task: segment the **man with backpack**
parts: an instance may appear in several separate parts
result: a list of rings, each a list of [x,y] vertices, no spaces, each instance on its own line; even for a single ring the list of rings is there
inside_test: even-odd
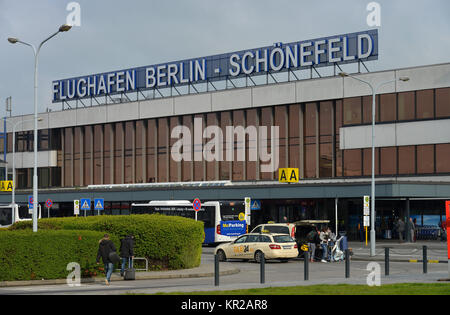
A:
[[[120,255],[122,259],[121,274],[121,276],[124,276],[125,272],[125,266],[128,261],[128,268],[132,268],[132,260],[134,257],[134,237],[131,233],[129,235],[122,239],[121,242],[120,251]]]
[[[314,226],[312,230],[308,233],[306,239],[307,237],[308,244],[310,251],[310,262],[314,262],[315,257],[316,245],[317,244],[319,244],[319,234],[317,229],[318,228]]]

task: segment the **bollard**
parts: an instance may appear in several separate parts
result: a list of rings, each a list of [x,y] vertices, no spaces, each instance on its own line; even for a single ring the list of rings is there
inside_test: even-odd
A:
[[[427,272],[427,261],[428,263],[427,254],[427,246],[423,246],[423,273],[426,274]]]
[[[215,286],[219,286],[219,257],[216,253],[215,258],[215,265],[214,263],[215,269],[214,277],[215,279]]]
[[[304,253],[304,280],[307,281],[309,280],[309,254],[306,250]]]
[[[263,284],[265,283],[265,257],[264,253],[261,253],[260,268],[260,283]]]
[[[385,276],[388,276],[389,274],[389,249],[387,246],[385,249]]]
[[[350,277],[350,258],[349,251],[347,248],[345,251],[345,277],[348,278]]]

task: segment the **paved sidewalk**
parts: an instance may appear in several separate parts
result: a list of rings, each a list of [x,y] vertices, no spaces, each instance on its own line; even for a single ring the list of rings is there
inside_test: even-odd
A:
[[[165,279],[188,278],[214,277],[214,264],[202,263],[199,267],[188,269],[178,270],[160,271],[136,272],[136,280],[146,280]],[[49,285],[66,284],[66,279],[55,279],[53,280],[41,280],[19,281],[6,281],[0,282],[0,287],[28,286],[35,285]],[[231,275],[241,272],[238,268],[231,266],[220,265],[220,276]],[[89,278],[80,280],[83,283],[105,283],[105,277],[98,277],[96,278]],[[119,281],[124,281],[119,272],[114,272],[110,280],[114,282]]]

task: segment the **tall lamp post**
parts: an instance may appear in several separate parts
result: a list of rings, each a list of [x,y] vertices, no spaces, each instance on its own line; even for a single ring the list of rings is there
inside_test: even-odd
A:
[[[35,59],[34,68],[34,164],[33,187],[33,213],[32,217],[33,221],[33,232],[37,232],[38,227],[37,222],[38,192],[37,194],[38,188],[37,161],[38,134],[38,116],[37,101],[38,79],[38,57],[40,50],[44,43],[48,41],[59,33],[62,32],[66,32],[71,29],[71,25],[64,24],[53,34],[40,43],[37,49],[34,45],[24,42],[16,38],[8,38],[8,41],[13,44],[20,43],[30,47],[33,49]]]
[[[349,77],[364,83],[368,85],[372,91],[372,141],[371,148],[372,146],[371,177],[371,217],[370,244],[370,256],[375,256],[376,239],[375,224],[375,123],[376,117],[375,113],[376,103],[375,101],[376,95],[380,88],[385,85],[396,82],[397,80],[391,80],[379,83],[375,88],[370,82],[366,81],[355,76],[349,74],[345,72],[338,73],[342,77]],[[409,77],[400,77],[398,80],[404,82],[409,81]]]

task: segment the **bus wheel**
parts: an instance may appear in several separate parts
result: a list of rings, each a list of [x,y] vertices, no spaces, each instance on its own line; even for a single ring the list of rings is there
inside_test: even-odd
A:
[[[225,262],[227,259],[224,251],[222,250],[218,250],[217,252],[218,258],[220,262]]]

